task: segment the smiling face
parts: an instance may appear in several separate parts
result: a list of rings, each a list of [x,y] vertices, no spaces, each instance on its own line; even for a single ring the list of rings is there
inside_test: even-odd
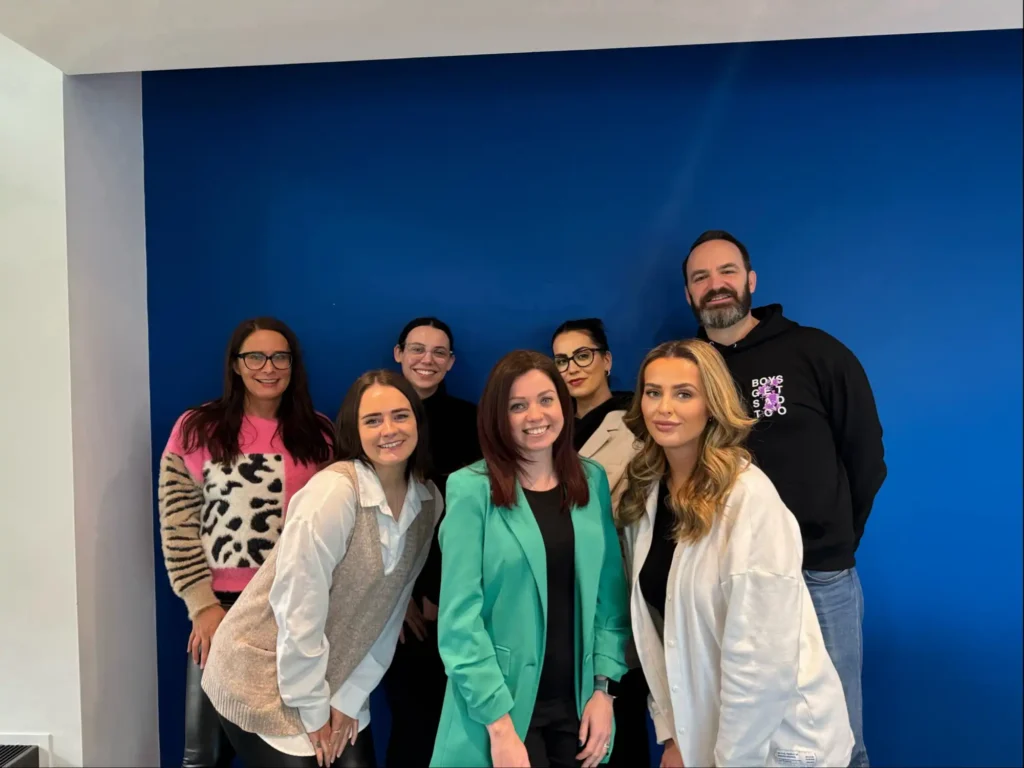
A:
[[[595,351],[597,347],[594,341],[587,333],[573,330],[559,334],[553,341],[553,354],[556,365],[572,396],[578,399],[585,399],[591,397],[600,390],[608,388],[608,377],[612,362],[610,352]]]
[[[655,442],[667,451],[696,447],[709,421],[709,411],[702,386],[698,366],[689,359],[672,357],[655,359],[649,363],[645,369],[641,408],[647,430]]]
[[[372,383],[362,395],[358,413],[359,436],[362,449],[372,464],[377,467],[386,467],[405,463],[412,454],[418,442],[418,430],[415,416],[408,398],[395,387]]]
[[[256,330],[245,339],[240,347],[233,365],[235,371],[242,380],[249,398],[266,401],[279,401],[287,389],[291,379],[291,351],[285,337],[276,331],[264,330]]]
[[[752,294],[756,288],[756,273],[746,268],[742,253],[734,244],[724,240],[709,240],[696,247],[687,259],[686,297],[696,318],[705,328],[720,329],[728,328],[742,321],[749,314],[752,303]]]
[[[509,421],[513,440],[520,452],[525,455],[549,452],[564,427],[564,417],[554,383],[543,371],[534,369],[514,379],[509,395]]]
[[[403,375],[424,399],[434,393],[454,364],[454,357],[448,336],[444,331],[430,326],[420,326],[410,330],[403,345],[394,348],[394,358],[401,366]]]

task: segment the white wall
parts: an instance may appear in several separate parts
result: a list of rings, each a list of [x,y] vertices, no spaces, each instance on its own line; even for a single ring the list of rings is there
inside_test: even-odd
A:
[[[0,355],[7,365],[0,407],[0,511],[0,742],[41,743],[50,765],[154,765],[158,764],[152,510],[150,461],[140,89],[138,74],[71,79],[0,35]]]
[[[0,359],[7,361],[0,410],[0,503],[3,524],[0,552],[0,734],[51,733],[57,764],[83,764],[79,670],[72,436],[70,348],[64,178],[63,73],[0,36],[0,339]]]
[[[141,77],[135,73],[65,78],[64,109],[70,325],[76,552],[84,760],[90,766],[158,766],[153,524],[145,245]]]

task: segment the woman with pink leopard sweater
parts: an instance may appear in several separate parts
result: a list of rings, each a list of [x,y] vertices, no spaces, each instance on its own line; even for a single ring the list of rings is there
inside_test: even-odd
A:
[[[244,321],[233,332],[225,357],[222,397],[185,412],[176,422],[159,462],[158,501],[163,554],[173,591],[184,601],[193,624],[187,648],[184,768],[230,765],[235,754],[201,685],[202,674],[216,631],[228,610],[276,544],[289,500],[331,456],[332,422],[314,410],[298,340],[289,327],[275,318],[257,318]]]

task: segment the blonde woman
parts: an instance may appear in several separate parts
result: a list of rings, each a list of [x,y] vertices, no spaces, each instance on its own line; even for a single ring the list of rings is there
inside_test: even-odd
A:
[[[720,354],[705,342],[695,339],[665,343],[652,351],[642,363],[634,400],[625,421],[644,445],[627,469],[627,488],[618,511],[631,555],[631,609],[634,638],[651,694],[649,703],[658,742],[665,745],[661,766],[713,766],[849,765],[854,741],[840,680],[828,655],[802,572],[802,547],[799,526],[766,476],[752,463],[743,443],[753,423],[744,413],[737,389]]]

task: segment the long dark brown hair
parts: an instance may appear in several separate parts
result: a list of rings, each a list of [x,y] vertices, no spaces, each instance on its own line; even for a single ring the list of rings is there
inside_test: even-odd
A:
[[[574,448],[572,436],[573,404],[567,387],[551,359],[537,352],[526,350],[517,350],[507,354],[492,368],[479,404],[477,421],[479,441],[489,474],[492,502],[499,507],[510,507],[515,504],[518,469],[525,460],[514,442],[509,419],[509,401],[511,388],[516,379],[533,370],[539,370],[550,379],[557,393],[564,420],[564,427],[552,446],[554,469],[564,490],[562,507],[564,511],[587,504],[589,500],[589,489],[581,460]]]
[[[417,426],[417,445],[407,461],[406,477],[413,476],[421,482],[425,481],[430,471],[428,426],[425,407],[412,385],[399,373],[385,369],[377,369],[363,374],[351,385],[341,405],[335,422],[334,443],[334,456],[337,461],[361,461],[369,466],[373,466],[363,449],[359,433],[359,409],[363,395],[374,384],[393,387],[401,392],[409,400]]]
[[[185,450],[190,452],[202,448],[208,449],[212,462],[230,463],[240,455],[239,434],[243,423],[246,388],[234,366],[243,343],[254,331],[265,330],[279,333],[286,339],[292,358],[290,382],[282,396],[276,416],[278,423],[277,431],[286,449],[297,462],[318,465],[328,461],[331,455],[330,439],[334,429],[330,421],[315,411],[309,391],[307,375],[297,335],[283,322],[273,317],[259,317],[246,320],[239,324],[232,334],[225,353],[223,393],[220,398],[191,409],[182,421],[182,439]]]

